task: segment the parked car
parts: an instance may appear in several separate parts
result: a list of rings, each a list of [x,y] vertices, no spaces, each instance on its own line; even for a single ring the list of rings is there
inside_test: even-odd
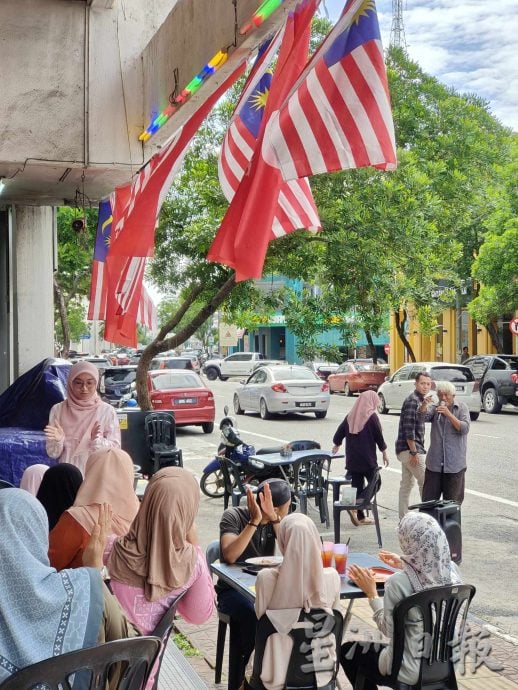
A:
[[[329,386],[305,366],[289,365],[261,366],[238,388],[234,395],[233,403],[235,414],[242,414],[247,411],[259,412],[262,419],[270,419],[272,414],[301,413],[314,413],[317,419],[322,419],[326,417],[330,401]]]
[[[186,369],[194,371],[198,374],[200,371],[200,367],[198,359],[190,356],[165,356],[167,357],[160,356],[153,359],[150,364],[150,370],[163,369]]]
[[[470,367],[479,386],[484,411],[491,414],[500,412],[503,405],[508,403],[518,406],[518,355],[497,354],[499,355],[476,355],[465,360],[463,364]]]
[[[219,377],[223,382],[231,376],[247,376],[252,373],[254,365],[260,360],[266,359],[262,353],[252,352],[238,352],[230,355],[223,359],[212,358],[206,361],[203,367],[203,371],[209,380],[214,380]]]
[[[158,410],[173,410],[177,426],[196,425],[201,426],[204,433],[209,434],[214,430],[215,408],[213,393],[206,385],[199,375],[192,371],[162,370],[148,371],[148,388],[153,409]]]
[[[475,421],[479,416],[481,409],[481,403],[478,382],[476,382],[473,373],[469,367],[464,365],[440,362],[419,362],[404,365],[399,369],[379,387],[378,392],[380,399],[379,412],[383,414],[387,413],[391,410],[400,411],[406,397],[414,390],[416,374],[421,371],[425,371],[431,375],[432,382],[447,381],[454,383],[456,391],[456,400],[464,402],[468,406],[471,420]],[[436,387],[433,382],[432,388]]]
[[[99,357],[91,356],[85,355],[87,356],[73,357],[69,358],[71,362],[75,363],[79,361],[92,363],[99,371],[99,377],[101,377],[104,371],[111,366],[110,362],[107,358],[103,357]]]
[[[360,393],[367,390],[376,390],[385,380],[389,371],[387,366],[375,364],[370,360],[350,360],[340,365],[334,373],[330,374],[327,380],[329,384],[331,393],[338,392],[342,392],[347,396],[351,396],[355,393]]]
[[[132,395],[135,391],[136,387],[135,383],[137,365],[121,365],[107,368],[100,380],[100,391],[104,400],[115,406],[119,406],[119,403],[124,396]]]
[[[324,380],[328,380],[329,375],[337,371],[339,365],[338,363],[324,362],[313,361],[303,363],[320,378]]]

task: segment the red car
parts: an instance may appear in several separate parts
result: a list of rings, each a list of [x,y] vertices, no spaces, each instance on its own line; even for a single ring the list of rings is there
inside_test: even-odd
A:
[[[203,432],[207,434],[212,432],[214,428],[215,408],[213,393],[205,384],[198,374],[187,370],[156,370],[148,372],[148,388],[153,409],[173,411],[177,426],[196,425],[202,426]]]
[[[389,372],[387,365],[377,365],[373,364],[372,360],[352,360],[346,362],[339,366],[335,373],[329,375],[328,380],[331,393],[336,392],[343,392],[346,396],[351,396],[355,393],[359,393],[369,389],[376,390],[385,380]]]

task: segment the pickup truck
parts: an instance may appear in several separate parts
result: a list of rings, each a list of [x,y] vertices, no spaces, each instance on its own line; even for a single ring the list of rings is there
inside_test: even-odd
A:
[[[209,380],[214,380],[219,377],[223,382],[231,376],[246,376],[252,373],[255,365],[260,361],[265,359],[263,354],[255,352],[238,352],[230,355],[222,359],[210,359],[205,362],[203,366],[203,371]]]
[[[500,354],[496,355],[479,355],[473,356],[464,361],[463,364],[470,367],[475,378],[478,382],[484,411],[491,414],[499,413],[504,404],[512,404],[518,407],[518,355],[511,355]]]

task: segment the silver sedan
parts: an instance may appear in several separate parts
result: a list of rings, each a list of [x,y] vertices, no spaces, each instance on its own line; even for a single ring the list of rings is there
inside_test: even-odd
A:
[[[329,385],[306,367],[294,365],[292,366],[264,366],[254,372],[238,389],[234,395],[234,410],[236,414],[242,414],[246,411],[259,412],[262,419],[270,419],[272,414],[303,413],[314,413],[317,419],[322,419],[326,417],[330,401]]]

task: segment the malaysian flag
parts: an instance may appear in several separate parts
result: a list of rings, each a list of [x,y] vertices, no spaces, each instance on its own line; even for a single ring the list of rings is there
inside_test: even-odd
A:
[[[271,39],[264,42],[259,49],[256,61],[246,83],[223,142],[219,162],[219,178],[222,189],[228,201],[232,201],[242,179],[248,169],[257,144],[264,128],[264,115],[273,76],[272,64],[282,40],[283,29]],[[289,181],[282,184],[278,194],[278,204],[272,226],[272,239],[289,233],[299,228],[306,228],[316,232],[321,226],[317,210],[312,195],[308,180],[304,178]]]
[[[107,285],[105,266],[106,259],[109,251],[112,227],[112,205],[110,199],[102,199],[99,205],[98,219],[92,269],[92,274],[88,315],[88,320],[104,320],[106,311]]]
[[[212,94],[204,101],[172,139],[159,153],[152,157],[148,163],[138,174],[132,183],[117,188],[112,220],[114,236],[106,262],[108,282],[105,339],[123,345],[136,346],[136,323],[142,287],[146,257],[154,255],[154,234],[161,206],[170,188],[173,179],[179,170],[192,139],[198,129],[217,101],[244,71],[246,63],[242,62]]]
[[[396,168],[396,148],[389,93],[376,9],[374,0],[349,0],[337,24],[313,57],[280,109],[269,120],[264,140],[264,155],[278,166],[285,180],[344,169],[371,166],[387,170]]]

